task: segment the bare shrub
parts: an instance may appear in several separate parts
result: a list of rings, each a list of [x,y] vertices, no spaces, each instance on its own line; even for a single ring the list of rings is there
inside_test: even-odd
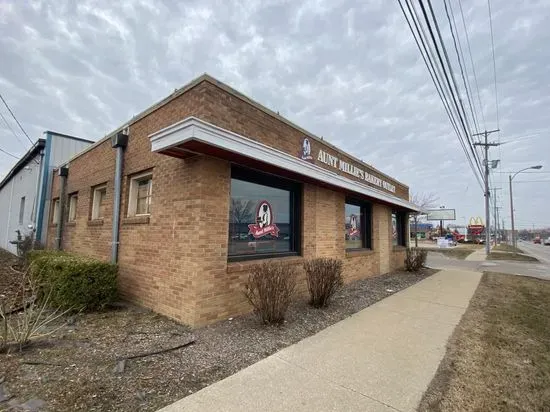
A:
[[[325,258],[316,258],[306,261],[304,264],[308,288],[310,295],[310,304],[317,308],[326,307],[329,303],[331,298],[339,288],[343,285],[342,268],[342,261],[337,259]]]
[[[283,322],[288,308],[295,291],[297,274],[295,268],[290,265],[282,263],[262,263],[264,264],[254,266],[245,286],[245,296],[254,308],[258,315],[265,324],[279,324]]]
[[[0,353],[10,351],[11,348],[16,348],[21,351],[25,346],[34,341],[52,334],[64,326],[64,323],[52,328],[52,324],[69,311],[52,310],[49,308],[50,298],[50,294],[46,295],[44,299],[37,303],[35,286],[28,276],[25,275],[22,285],[23,295],[24,296],[23,307],[21,311],[13,312],[7,311],[4,296],[0,294]]]
[[[405,269],[410,272],[416,272],[420,270],[425,265],[427,256],[427,251],[417,248],[407,248],[406,253],[405,262]]]

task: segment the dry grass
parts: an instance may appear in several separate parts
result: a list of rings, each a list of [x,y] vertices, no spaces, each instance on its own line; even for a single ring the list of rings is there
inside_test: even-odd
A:
[[[467,249],[471,249],[476,250],[485,248],[483,244],[465,243],[459,243],[457,247]]]
[[[492,251],[488,256],[487,260],[509,260],[513,261],[534,262],[539,262],[539,260],[529,255],[517,253],[503,252]]]
[[[550,409],[550,282],[532,278],[494,273],[485,273],[468,309],[456,329],[448,345],[446,355],[419,406],[419,411],[541,411]]]
[[[478,248],[464,247],[457,247],[453,248],[425,248],[424,250],[431,252],[440,253],[446,256],[456,259],[464,260],[468,256],[474,252]]]
[[[511,245],[505,244],[499,244],[493,248],[493,250],[498,251],[506,252],[519,253],[525,253],[524,251],[518,248]]]

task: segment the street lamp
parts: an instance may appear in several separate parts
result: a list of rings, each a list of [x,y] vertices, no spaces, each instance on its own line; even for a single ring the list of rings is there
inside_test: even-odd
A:
[[[517,243],[515,234],[514,219],[513,194],[512,196],[512,182],[516,175],[517,175],[522,172],[527,170],[534,169],[538,170],[542,168],[544,166],[540,165],[535,165],[537,166],[533,166],[525,168],[519,171],[512,175],[509,175],[509,184],[510,200],[511,216],[512,238],[512,246],[516,247]]]

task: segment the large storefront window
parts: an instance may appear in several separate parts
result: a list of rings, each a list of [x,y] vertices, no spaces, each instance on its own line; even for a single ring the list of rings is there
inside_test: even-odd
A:
[[[370,205],[359,201],[347,200],[345,206],[345,245],[346,249],[360,249],[371,248],[371,210]]]
[[[229,224],[229,260],[249,259],[298,254],[299,230],[298,220],[299,212],[299,185],[291,182],[255,171],[238,168],[233,168],[232,173]]]
[[[392,242],[394,246],[406,246],[405,227],[405,214],[401,212],[397,212],[393,211],[392,214]]]

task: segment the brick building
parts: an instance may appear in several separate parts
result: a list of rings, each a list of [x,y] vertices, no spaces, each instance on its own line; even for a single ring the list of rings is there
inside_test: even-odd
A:
[[[201,325],[251,310],[241,293],[251,265],[267,260],[284,260],[302,269],[303,259],[323,256],[343,259],[346,282],[391,271],[403,264],[405,247],[408,237],[407,213],[416,208],[408,202],[409,188],[318,138],[210,76],[203,75],[137,116],[112,134],[80,153],[56,172],[52,188],[52,202],[59,200],[62,218],[50,217],[48,244],[52,248],[58,240],[63,249],[118,262],[120,270],[120,292],[126,298],[190,325]]]

